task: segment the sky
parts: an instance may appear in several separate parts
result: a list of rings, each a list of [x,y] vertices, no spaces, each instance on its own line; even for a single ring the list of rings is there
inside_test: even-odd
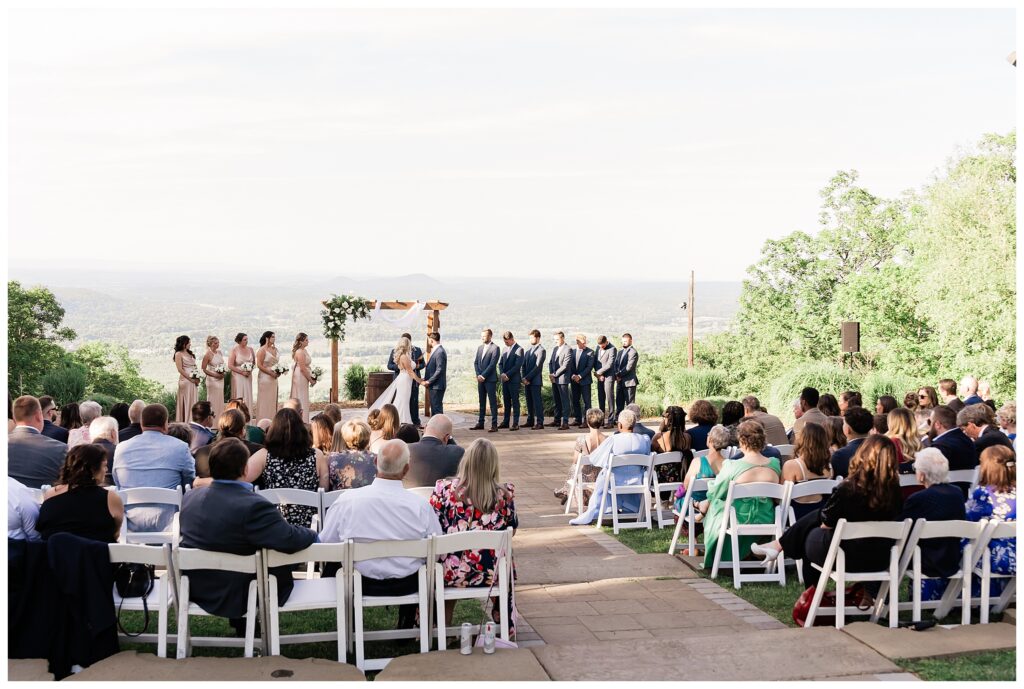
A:
[[[704,280],[741,280],[766,239],[818,228],[819,191],[838,169],[856,169],[865,187],[883,197],[921,186],[957,151],[989,132],[1008,132],[1015,124],[1015,72],[1005,58],[1016,47],[1014,10],[222,10],[119,10],[10,11],[9,18],[9,270],[32,264],[154,271],[302,272],[349,275],[426,273],[436,278],[501,276],[543,281],[607,275],[611,279],[681,280],[693,269]]]

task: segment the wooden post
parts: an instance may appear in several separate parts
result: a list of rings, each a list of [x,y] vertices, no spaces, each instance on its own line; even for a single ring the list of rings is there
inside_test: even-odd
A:
[[[695,310],[694,297],[694,271],[691,270],[688,305],[688,368],[694,368],[694,314]]]
[[[426,328],[427,337],[424,352],[425,360],[428,362],[433,348],[433,342],[429,335],[433,332],[433,318],[433,313],[428,313]],[[429,388],[424,387],[424,416],[430,416],[431,412]]]
[[[330,398],[330,403],[337,403],[339,400],[339,369],[338,340],[335,338],[331,338],[331,358],[332,380]]]

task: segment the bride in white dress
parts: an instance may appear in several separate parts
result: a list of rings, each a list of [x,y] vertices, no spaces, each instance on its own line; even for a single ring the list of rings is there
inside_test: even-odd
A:
[[[412,423],[410,405],[411,401],[412,387],[414,381],[422,385],[425,381],[417,375],[411,357],[411,342],[409,338],[401,337],[395,347],[394,352],[394,360],[399,369],[399,373],[392,383],[380,396],[369,409],[379,409],[386,404],[392,404],[397,408],[400,424]]]

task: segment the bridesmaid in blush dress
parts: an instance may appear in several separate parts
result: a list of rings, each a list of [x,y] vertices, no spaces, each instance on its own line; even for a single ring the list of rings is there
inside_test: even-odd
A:
[[[215,368],[224,364],[224,358],[220,351],[220,341],[216,336],[208,336],[206,342],[208,349],[203,358],[201,367],[207,378],[207,398],[211,405],[215,418],[219,418],[223,411],[225,402],[224,393],[224,374],[215,372]]]
[[[256,354],[256,364],[259,369],[256,408],[254,418],[258,421],[264,419],[272,420],[276,415],[278,408],[278,380],[279,374],[272,369],[279,361],[279,354],[275,344],[276,336],[272,331],[265,331],[260,339],[260,348]]]
[[[198,400],[198,381],[190,375],[196,370],[196,360],[190,349],[190,337],[183,335],[178,337],[175,343],[173,359],[179,375],[176,409],[176,422],[188,424],[192,421],[191,413],[192,407]]]
[[[253,409],[252,371],[245,371],[240,366],[247,363],[255,366],[255,353],[248,344],[248,336],[244,333],[238,333],[235,338],[236,346],[229,352],[228,367],[232,372],[231,383],[231,399],[242,399],[248,409]]]
[[[306,333],[299,332],[296,337],[292,351],[293,366],[290,393],[290,397],[297,399],[301,403],[303,422],[309,425],[310,421],[309,389],[312,377],[310,369],[311,358],[307,350],[309,342]]]

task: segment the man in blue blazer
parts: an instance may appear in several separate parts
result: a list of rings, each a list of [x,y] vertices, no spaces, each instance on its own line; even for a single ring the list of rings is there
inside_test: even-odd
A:
[[[253,491],[253,486],[243,480],[250,450],[237,438],[226,438],[215,443],[210,449],[209,466],[213,481],[211,485],[187,492],[183,498],[180,515],[181,546],[185,547],[241,555],[254,555],[257,549],[266,548],[286,553],[295,553],[311,545],[317,538],[316,533],[310,529],[289,524],[273,504]],[[209,570],[187,571],[190,581],[190,599],[209,613],[229,618],[236,630],[244,629],[243,618],[247,610],[248,588],[255,575]],[[286,602],[293,588],[292,568],[288,566],[269,570],[277,577],[279,605]]]
[[[421,426],[421,420],[419,414],[419,384],[413,380],[410,398],[410,413],[413,425]],[[422,373],[425,367],[425,362],[422,348],[412,345],[410,354],[416,374],[422,377]],[[394,359],[394,349],[392,349],[388,359],[387,369],[393,372],[393,377],[396,379],[400,371]],[[412,340],[410,333],[404,333],[400,336]]]
[[[520,391],[522,379],[522,369],[524,350],[516,341],[511,331],[504,331],[503,340],[508,349],[501,354],[498,367],[502,383],[502,391],[504,411],[503,420],[499,427],[513,431],[519,430],[520,403]]]
[[[596,362],[594,351],[587,346],[587,336],[579,332],[575,337],[577,348],[572,352],[573,360],[573,373],[570,383],[572,403],[572,412],[575,419],[575,426],[584,428],[583,416],[587,410],[591,408],[592,400],[592,374]]]
[[[446,388],[446,376],[447,356],[446,351],[440,344],[440,333],[432,332],[429,337],[434,343],[425,370],[425,385],[429,397],[432,415],[444,414],[443,401]]]
[[[554,421],[560,430],[570,430],[568,425],[570,410],[569,384],[573,373],[573,359],[571,348],[565,343],[564,332],[558,331],[554,335],[555,344],[549,364],[549,376],[551,381],[554,405]]]
[[[544,428],[544,410],[542,398],[543,370],[546,355],[546,351],[540,343],[541,337],[539,330],[535,329],[530,332],[530,347],[525,351],[522,366],[522,376],[527,406],[527,426],[537,430]]]
[[[486,407],[486,403],[490,401],[492,422],[489,432],[497,432],[497,396],[496,392],[497,380],[497,367],[500,355],[500,349],[492,340],[492,333],[491,329],[484,329],[481,334],[482,343],[478,348],[474,361],[474,369],[476,374],[478,386],[479,411],[478,424],[471,430],[483,430]]]
[[[974,443],[957,424],[957,414],[950,406],[940,405],[932,410],[930,414],[928,435],[930,440],[929,446],[941,451],[948,463],[948,469],[953,471],[974,469],[979,463],[979,454]]]
[[[638,382],[636,373],[638,361],[638,354],[633,346],[631,334],[625,333],[622,337],[622,347],[617,354],[615,371],[616,391],[616,414],[620,413],[629,404],[635,403],[636,393]]]

